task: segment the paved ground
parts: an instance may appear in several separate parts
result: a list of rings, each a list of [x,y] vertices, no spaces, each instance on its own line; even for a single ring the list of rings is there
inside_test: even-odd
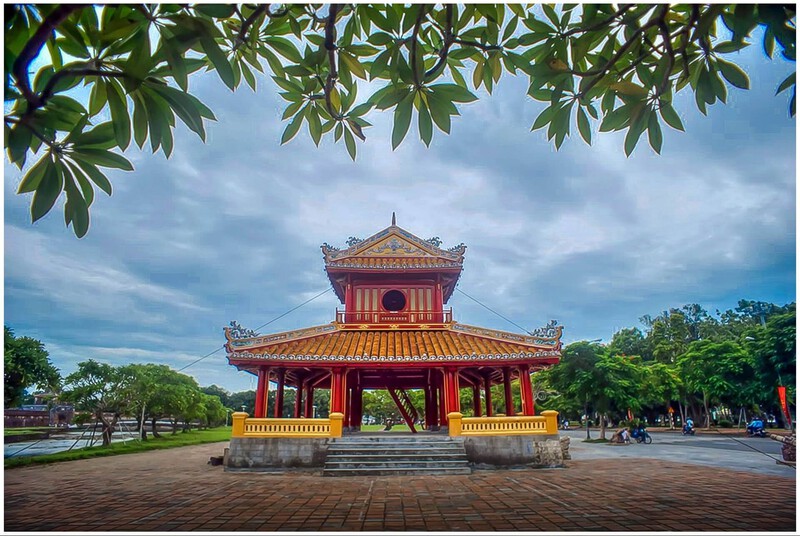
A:
[[[627,456],[651,446],[636,445],[624,447],[582,444],[573,438],[575,458],[562,469],[483,471],[463,476],[328,478],[307,474],[280,475],[226,472],[206,464],[208,457],[221,454],[224,443],[5,470],[5,531],[169,531],[255,531],[298,530],[309,531],[480,530],[539,531],[600,530],[794,531],[796,527],[796,482],[793,469],[785,476],[757,474],[714,467]]]

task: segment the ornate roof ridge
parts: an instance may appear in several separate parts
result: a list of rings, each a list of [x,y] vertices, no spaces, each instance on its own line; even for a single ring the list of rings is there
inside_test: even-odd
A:
[[[229,327],[224,328],[226,340],[227,340],[226,348],[229,352],[233,352],[235,347],[239,349],[256,347],[279,342],[287,342],[320,335],[338,330],[340,325],[335,322],[317,326],[263,335],[258,335],[251,337],[237,338]]]
[[[531,333],[526,335],[500,330],[485,328],[454,322],[449,326],[451,330],[500,340],[540,346],[549,346],[559,348],[561,347],[561,338],[563,330],[563,326],[557,325],[556,321],[552,320],[548,325],[542,328],[538,328]]]
[[[392,235],[395,234],[412,243],[429,255],[456,261],[461,265],[466,247],[463,243],[448,249],[440,249],[441,241],[438,236],[425,240],[394,224],[362,240],[352,237],[347,242],[349,247],[345,249],[340,249],[325,243],[321,247],[326,264],[332,261],[360,255],[370,247]]]

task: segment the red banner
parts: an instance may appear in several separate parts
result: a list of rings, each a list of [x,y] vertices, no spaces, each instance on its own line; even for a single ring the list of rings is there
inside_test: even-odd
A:
[[[792,422],[789,410],[787,405],[786,398],[786,390],[785,386],[777,386],[780,404],[790,426],[791,428]]]

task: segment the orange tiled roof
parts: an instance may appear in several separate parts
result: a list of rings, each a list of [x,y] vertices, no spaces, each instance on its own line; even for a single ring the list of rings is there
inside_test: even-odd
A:
[[[528,342],[518,342],[451,329],[419,330],[359,330],[334,328],[328,332],[300,338],[282,337],[280,333],[272,336],[282,340],[260,344],[261,340],[255,339],[252,344],[229,344],[229,360],[265,359],[270,360],[328,362],[420,362],[443,361],[486,361],[555,358],[560,357],[560,346],[556,344],[532,344]],[[521,339],[528,337],[516,336]]]

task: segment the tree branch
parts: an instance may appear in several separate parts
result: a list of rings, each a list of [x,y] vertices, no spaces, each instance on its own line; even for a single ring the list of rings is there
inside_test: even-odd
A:
[[[265,12],[269,13],[268,9],[269,5],[267,4],[262,4],[248,17],[243,22],[238,36],[236,45],[234,47],[234,51],[247,40],[247,33],[253,23]]]
[[[426,7],[424,4],[419,6],[419,10],[417,16],[411,38],[410,58],[412,74],[416,88],[420,86],[419,75],[417,68],[417,49],[418,35],[422,20],[426,13]]]
[[[447,4],[446,8],[447,26],[444,28],[440,28],[443,32],[443,42],[442,47],[439,51],[439,59],[435,65],[430,70],[425,73],[425,78],[431,77],[435,73],[444,66],[451,46],[453,42],[452,28],[453,8],[453,4]]]
[[[37,98],[31,89],[28,74],[28,70],[32,62],[39,54],[42,48],[55,30],[71,13],[83,9],[86,5],[67,5],[59,6],[46,17],[34,34],[26,43],[13,65],[12,71],[16,84],[24,98],[28,101],[29,106],[38,107]]]
[[[338,116],[334,112],[330,97],[332,91],[338,74],[336,64],[336,53],[337,47],[335,43],[336,35],[335,23],[337,14],[342,5],[339,4],[330,4],[328,17],[325,26],[325,37],[324,46],[328,53],[330,68],[324,88],[326,107],[331,117],[335,118]]]
[[[562,39],[578,33],[584,33],[596,30],[605,26],[634,6],[634,4],[626,4],[628,5],[623,5],[613,14],[604,20],[586,28],[577,27],[560,36]]]
[[[472,41],[466,41],[458,38],[454,38],[453,42],[467,46],[471,46],[479,48],[484,51],[498,50],[502,50],[504,48],[500,45],[484,45],[478,42]]]
[[[649,21],[635,32],[623,45],[620,49],[600,70],[598,74],[577,97],[582,98],[599,82],[608,71],[624,54],[645,31],[651,27],[658,25],[661,20],[662,23],[670,6],[663,6],[660,16],[655,16]],[[641,57],[632,66],[641,61]]]
[[[661,20],[659,23],[659,28],[665,47],[665,53],[668,59],[668,64],[664,74],[664,76],[658,89],[657,95],[663,94],[666,90],[674,63],[675,55],[672,46],[668,28],[665,21]]]
[[[86,76],[103,76],[117,78],[125,78],[130,76],[123,72],[109,71],[104,71],[92,68],[70,68],[64,69],[52,76],[38,97],[40,104],[37,108],[44,106],[52,95],[55,87],[58,82],[65,77]]]

